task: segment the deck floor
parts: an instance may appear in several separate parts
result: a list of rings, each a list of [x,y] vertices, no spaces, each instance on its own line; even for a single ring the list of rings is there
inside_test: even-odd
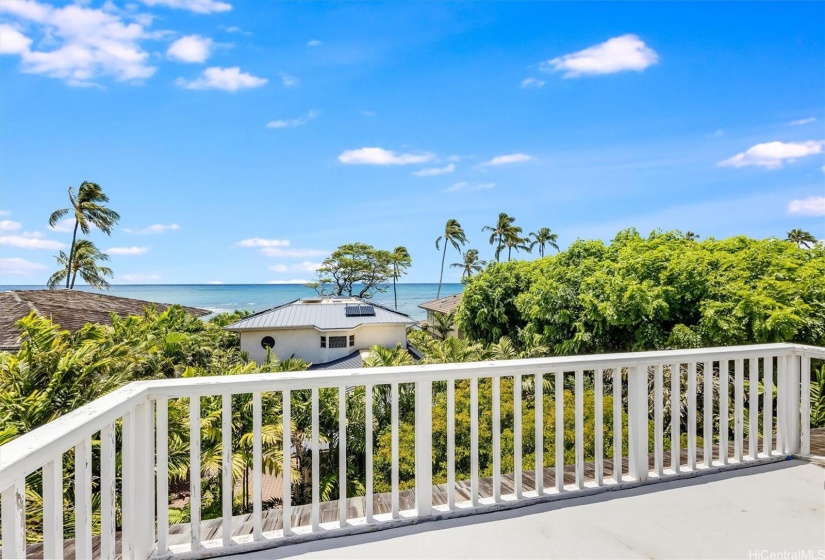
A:
[[[282,530],[282,509],[271,509],[263,512],[262,532]],[[201,534],[203,541],[221,538],[223,534],[222,519],[213,519],[201,522]],[[190,539],[190,524],[176,524],[169,527],[169,546],[188,543]],[[311,525],[311,505],[292,505],[291,527]],[[362,496],[347,499],[347,519],[364,518],[366,510],[366,499]],[[251,514],[233,516],[232,535],[237,536],[252,534],[252,523]],[[320,523],[335,522],[339,519],[338,500],[320,503]],[[825,456],[825,428],[811,429],[811,451],[813,455]],[[391,494],[374,494],[374,514],[391,513]],[[463,480],[455,483],[455,502],[472,500],[471,481]],[[415,508],[415,495],[413,489],[399,491],[399,507],[401,511]],[[447,484],[433,485],[433,505],[447,504]],[[493,479],[489,477],[479,478],[479,494],[481,498],[493,497]],[[501,495],[515,493],[514,475],[502,473],[501,478]],[[523,491],[535,490],[535,470],[524,470],[522,476]],[[555,467],[544,468],[544,486],[548,488],[555,486]],[[71,560],[75,559],[74,539],[67,539],[64,543],[64,559]],[[28,546],[27,558],[42,559],[42,544]],[[575,484],[575,465],[565,465],[565,484]],[[584,469],[586,481],[595,479],[595,462],[586,462]],[[604,459],[604,478],[613,477],[613,462],[609,459]],[[665,451],[663,455],[663,464],[666,469],[671,467],[671,452]],[[95,558],[100,558],[99,537],[95,536],[93,542]],[[680,464],[687,465],[687,451],[682,448]],[[628,460],[624,458],[622,464],[622,473],[628,473]],[[697,452],[697,464],[704,459],[702,447]],[[734,442],[729,442],[729,457],[734,457]],[[654,469],[655,456],[649,454],[649,468]],[[719,447],[714,445],[712,451],[713,459],[718,457]],[[743,446],[746,455],[749,441],[745,439]],[[118,535],[118,558],[120,558],[120,535]],[[760,438],[759,445],[760,452],[762,442]]]

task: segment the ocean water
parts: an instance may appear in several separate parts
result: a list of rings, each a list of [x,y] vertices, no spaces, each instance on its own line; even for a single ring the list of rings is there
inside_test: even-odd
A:
[[[161,303],[178,304],[208,309],[216,313],[243,309],[254,312],[263,310],[304,297],[317,296],[315,291],[302,285],[281,284],[203,285],[113,285],[109,291],[102,291],[86,286],[75,286],[80,290],[103,293]],[[438,284],[428,283],[402,283],[397,285],[398,310],[418,320],[426,319],[426,312],[418,307],[419,304],[436,298]],[[376,294],[371,300],[390,308],[394,308],[393,292],[391,284],[386,292]],[[463,284],[442,284],[441,297],[463,292]],[[0,291],[42,289],[44,286],[0,285]]]

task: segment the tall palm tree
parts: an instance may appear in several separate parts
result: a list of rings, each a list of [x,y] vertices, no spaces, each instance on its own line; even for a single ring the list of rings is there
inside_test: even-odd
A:
[[[817,243],[817,239],[809,232],[798,229],[792,229],[787,235],[787,240],[794,243],[801,248],[809,248]]]
[[[539,247],[539,251],[540,257],[544,257],[545,247],[547,245],[559,251],[559,247],[557,243],[558,235],[552,232],[550,228],[542,227],[536,232],[531,232],[528,237],[532,239],[530,246],[531,251],[537,244]]]
[[[461,246],[467,243],[466,235],[462,227],[458,221],[451,218],[446,223],[444,233],[438,237],[435,243],[436,249],[439,250],[441,241],[443,240],[444,246],[442,257],[440,279],[436,299],[440,298],[440,292],[443,280],[443,272],[447,247],[449,243],[457,250],[461,253]]]
[[[462,262],[457,263],[453,263],[449,266],[452,268],[462,268],[462,280],[470,278],[474,272],[480,272],[487,263],[486,261],[479,259],[478,250],[470,249],[464,253]]]
[[[47,285],[50,289],[54,289],[65,280],[67,289],[73,289],[78,273],[87,284],[100,289],[108,289],[110,285],[105,278],[113,275],[111,268],[99,265],[97,261],[109,261],[109,256],[101,251],[90,241],[86,239],[78,239],[74,245],[74,250],[70,257],[63,251],[55,258],[62,267],[49,278]]]
[[[511,255],[513,248],[517,251],[524,251],[531,252],[531,246],[527,245],[528,239],[521,237],[522,227],[514,226],[510,228],[505,236],[504,243],[508,250],[508,263],[511,259]]]
[[[515,218],[503,212],[499,214],[497,222],[495,226],[483,226],[482,231],[491,231],[489,242],[492,245],[496,244],[496,261],[500,261],[500,254],[505,246],[505,238],[512,229]]]
[[[390,264],[392,269],[393,287],[395,305],[395,309],[398,310],[397,301],[396,282],[402,275],[406,273],[406,269],[411,266],[411,258],[407,249],[403,246],[397,246],[391,254]]]
[[[78,228],[85,235],[89,235],[92,225],[108,235],[121,217],[117,212],[108,208],[103,204],[110,200],[97,183],[85,181],[80,186],[76,196],[72,187],[68,189],[71,207],[57,210],[52,213],[49,219],[49,225],[54,227],[61,218],[72,211],[75,219],[72,242],[67,260],[68,266],[66,278],[66,288],[70,288],[71,272],[74,261],[74,254],[76,247]]]

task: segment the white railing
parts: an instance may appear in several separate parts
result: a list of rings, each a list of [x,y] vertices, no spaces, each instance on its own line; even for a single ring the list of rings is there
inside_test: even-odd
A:
[[[428,518],[462,515],[657,481],[676,476],[691,476],[810,452],[810,359],[825,359],[824,348],[787,344],[753,346],[354,370],[205,377],[133,383],[0,447],[0,491],[2,495],[2,558],[26,557],[26,477],[39,473],[42,481],[42,553],[45,558],[62,558],[64,549],[64,455],[74,452],[74,549],[77,558],[116,558],[119,538],[124,558],[194,558],[254,550],[286,543],[393,526]],[[292,391],[311,391],[312,427],[309,444],[312,454],[312,496],[309,523],[293,527],[290,476],[283,476],[282,529],[265,531],[262,501],[262,393],[282,393],[282,440],[290,444]],[[373,448],[373,399],[365,398],[366,483],[364,517],[347,518],[346,391],[363,385],[367,396],[378,386],[391,387],[391,509],[383,514],[374,511]],[[573,377],[575,421],[575,472],[573,484],[564,485],[564,422],[555,422],[555,484],[546,486],[544,453],[536,453],[532,488],[524,485],[522,417],[522,378],[533,376],[533,390],[546,395],[535,399],[535,449],[545,449],[544,400],[552,397],[557,418],[563,418],[565,377]],[[169,544],[168,437],[170,399],[188,399],[190,420],[190,538],[188,544]],[[221,396],[222,538],[206,541],[201,534],[201,397]],[[232,536],[232,446],[232,395],[252,394],[252,527],[248,535]],[[339,506],[337,523],[321,523],[319,482],[319,389],[339,388]],[[415,385],[415,509],[402,511],[399,498],[399,383]],[[470,500],[458,500],[455,471],[456,381],[469,380],[471,437]],[[479,379],[489,379],[492,393],[492,496],[482,498],[479,488]],[[446,504],[433,505],[433,390],[446,391]],[[500,402],[513,398],[513,492],[502,493]],[[593,479],[585,478],[584,379],[594,394]],[[613,429],[613,457],[604,457],[604,400],[607,384],[619,398],[613,400],[612,425],[620,427],[627,417],[628,439],[624,442],[622,429]],[[670,436],[664,432],[665,374],[670,373]],[[687,454],[682,457],[680,424],[687,421]],[[501,395],[500,380],[513,378],[513,395]],[[621,465],[626,458],[629,469],[606,476],[605,465]],[[92,510],[93,479],[100,491],[100,508]],[[291,473],[291,452],[283,453],[282,472]],[[92,517],[99,512],[101,529],[93,536]],[[553,393],[542,392],[545,378],[555,382]],[[671,446],[670,468],[665,469],[665,445]],[[733,426],[728,425],[730,394],[733,398]],[[744,405],[748,406],[747,447],[745,441]],[[701,382],[705,402],[696,404]],[[759,382],[764,388],[761,408],[758,399]],[[653,422],[653,443],[649,441],[648,423]],[[116,510],[121,512],[122,526],[116,527]],[[121,467],[120,489],[115,475]],[[715,411],[713,394],[720,396]],[[761,447],[758,426],[762,419]],[[733,432],[732,456],[728,453]]]

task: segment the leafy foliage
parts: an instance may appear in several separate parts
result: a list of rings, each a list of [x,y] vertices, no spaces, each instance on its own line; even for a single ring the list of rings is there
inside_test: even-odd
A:
[[[317,272],[317,281],[309,284],[321,295],[352,296],[360,298],[370,298],[374,293],[386,291],[386,287],[381,286],[401,274],[407,262],[399,250],[404,248],[399,246],[394,253],[377,249],[370,245],[362,243],[353,243],[340,246],[325,260]]]

